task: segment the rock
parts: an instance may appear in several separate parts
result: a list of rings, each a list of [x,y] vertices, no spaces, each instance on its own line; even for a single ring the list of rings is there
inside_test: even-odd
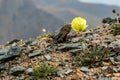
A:
[[[18,67],[14,67],[10,69],[10,74],[17,76],[17,75],[22,74],[25,70],[25,68],[21,66],[16,66]]]
[[[120,62],[120,55],[116,57],[115,56],[115,61]]]
[[[76,42],[80,42],[80,41],[82,37],[75,37],[77,38],[72,38],[71,42],[75,43]]]
[[[76,55],[80,53],[82,50],[83,49],[75,49],[68,51],[73,54],[71,55]]]
[[[89,71],[88,67],[81,67],[80,70],[85,72],[89,72],[90,70]]]
[[[73,72],[73,70],[69,69],[68,68],[65,72],[66,76],[67,75]]]
[[[8,51],[8,53],[7,51],[4,55],[0,55],[0,61],[2,62],[3,61],[10,60],[16,57],[19,57],[21,54],[21,48],[18,46],[13,46],[15,47],[11,47]]]
[[[118,41],[114,41],[110,43],[109,48],[111,48],[116,52],[120,52],[120,40],[116,40]]]
[[[113,66],[113,71],[116,72],[118,72],[118,69],[114,67]]]
[[[65,70],[59,70],[61,71],[57,71],[57,75],[60,76],[65,74]]]
[[[11,41],[6,44],[6,46],[11,45],[11,44],[19,42],[21,40],[15,39]]]
[[[48,55],[44,55],[44,56],[48,62],[49,61],[51,60],[51,56],[47,54]]]
[[[17,79],[20,80],[25,80],[25,76],[23,75],[22,75]]]
[[[63,66],[67,65],[63,62],[59,63],[59,66]]]
[[[3,55],[7,53],[9,51],[7,50],[0,50],[0,55]]]
[[[65,42],[68,34],[71,30],[71,24],[65,24],[60,30],[60,32],[53,38],[55,43],[58,43]]]
[[[0,64],[0,71],[3,70],[7,69],[6,68],[6,65],[4,64]]]
[[[26,40],[26,45],[32,45],[30,46],[35,45],[37,44],[37,41],[33,40],[28,40],[27,42]]]
[[[38,51],[34,51],[34,52],[29,54],[28,56],[31,58],[37,56],[43,55],[44,54],[43,51],[39,50]]]
[[[49,47],[46,48],[46,51],[51,51],[52,53],[53,49],[53,48],[49,46]]]
[[[26,71],[27,74],[32,74],[33,73],[33,69],[32,68],[28,68]]]
[[[58,48],[56,49],[61,50],[68,50],[66,51],[73,49],[80,49],[81,48],[81,44],[79,43],[68,43],[66,44],[62,45],[64,46],[58,46]]]
[[[115,61],[113,57],[110,57],[110,60],[114,65]]]

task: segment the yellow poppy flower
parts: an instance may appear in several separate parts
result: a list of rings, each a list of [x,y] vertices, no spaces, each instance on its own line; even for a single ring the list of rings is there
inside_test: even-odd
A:
[[[85,24],[87,23],[85,19],[80,17],[76,17],[72,20],[71,25],[72,29],[77,32],[79,32],[84,31],[87,27],[88,25]]]

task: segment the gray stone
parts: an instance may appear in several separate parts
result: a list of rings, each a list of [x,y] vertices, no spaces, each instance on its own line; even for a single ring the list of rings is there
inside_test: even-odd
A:
[[[21,48],[18,46],[13,46],[15,47],[11,47],[8,51],[8,53],[7,51],[4,55],[0,55],[0,61],[4,61],[14,59],[12,58],[19,57],[21,54]]]
[[[114,67],[113,68],[114,72],[118,72],[118,69]]]
[[[35,52],[29,54],[28,56],[31,58],[37,56],[43,55],[45,53],[40,50],[39,51],[35,51]]]
[[[68,43],[66,44],[62,45],[64,46],[61,45],[60,47],[59,45],[57,49],[60,50],[65,50],[76,49],[80,49],[81,48],[81,44],[79,43]]]
[[[120,40],[116,40],[118,41],[114,41],[110,43],[109,48],[111,48],[116,52],[120,52]]]
[[[120,55],[116,57],[115,56],[115,61],[120,62]]]
[[[6,65],[4,64],[0,64],[0,71],[3,70],[7,69],[6,68]]]
[[[46,51],[51,51],[52,53],[53,49],[52,47],[48,47],[47,46]]]
[[[81,67],[80,70],[85,72],[89,72],[90,70],[89,71],[88,67]]]
[[[59,70],[61,71],[57,71],[57,75],[60,76],[65,74],[65,70]]]
[[[48,55],[44,55],[44,56],[48,62],[49,61],[51,60],[51,56],[47,54]]]
[[[33,41],[30,45],[36,45],[37,43],[37,41]]]
[[[33,73],[33,69],[32,68],[28,68],[26,71],[27,74],[32,74]]]
[[[33,40],[28,40],[27,42],[26,40],[26,45],[32,45],[30,46],[35,45],[37,44],[37,41]]]
[[[69,69],[68,68],[65,72],[66,76],[67,75],[73,72],[73,70]]]
[[[21,76],[20,76],[18,80],[25,80],[25,76],[23,75]]]
[[[7,53],[9,51],[7,50],[0,50],[0,55],[3,55]]]
[[[115,61],[113,57],[110,57],[110,60],[114,65]]]
[[[68,51],[74,54],[81,53],[79,52],[83,50],[81,49],[75,49]]]
[[[25,70],[25,68],[21,66],[16,66],[18,67],[14,67],[10,69],[10,74],[15,75],[17,75],[22,74]]]

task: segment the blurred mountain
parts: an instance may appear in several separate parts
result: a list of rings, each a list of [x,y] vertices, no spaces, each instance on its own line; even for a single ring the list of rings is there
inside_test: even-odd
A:
[[[84,3],[77,0],[34,0],[35,3],[38,8],[41,9],[41,8],[57,17],[65,22],[69,22],[76,16],[80,16],[85,18],[86,19],[87,19],[89,27],[90,28],[94,27],[101,23],[101,20],[106,17],[114,17],[113,13],[112,15],[112,10],[115,9],[120,12],[120,7],[116,6],[113,6],[100,4]]]
[[[57,30],[60,26],[64,24],[63,21],[57,18],[53,15],[48,13],[45,11],[41,9],[36,8],[32,1],[30,0],[0,0],[0,44],[6,43],[7,41],[15,39],[22,39],[33,38],[41,34],[42,34],[42,29],[44,28],[51,32]]]

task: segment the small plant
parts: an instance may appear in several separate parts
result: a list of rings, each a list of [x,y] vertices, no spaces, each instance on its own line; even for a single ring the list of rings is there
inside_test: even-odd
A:
[[[115,18],[117,22],[115,23],[119,24],[119,13],[115,11],[117,10],[113,9],[112,11],[114,15],[115,13]]]
[[[44,80],[49,76],[56,73],[57,72],[57,68],[56,68],[49,66],[47,65],[49,64],[42,63],[38,63],[38,65],[34,67],[33,71],[34,70],[34,72],[32,74],[33,78],[32,76],[32,79],[29,80],[34,80],[43,79]]]
[[[86,49],[82,51],[82,54],[81,52],[77,58],[77,60],[81,61],[81,65],[85,65],[85,66],[97,63],[98,62],[102,62],[105,58],[109,57],[110,53],[110,52],[107,47],[97,46],[99,45],[95,45],[91,46]]]
[[[111,33],[115,36],[116,35],[120,35],[120,24],[112,24],[111,26],[112,28]]]

